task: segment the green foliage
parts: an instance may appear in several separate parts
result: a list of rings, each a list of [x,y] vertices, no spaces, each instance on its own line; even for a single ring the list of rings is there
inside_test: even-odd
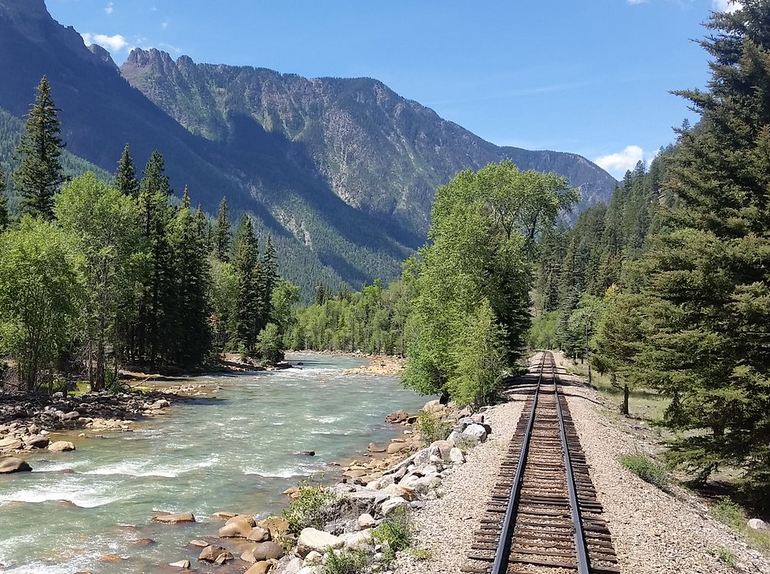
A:
[[[8,204],[6,192],[6,177],[1,165],[0,168],[0,233],[7,227],[10,222],[10,215],[8,209]]]
[[[322,574],[361,574],[370,561],[370,557],[364,550],[346,550],[332,551],[327,554],[321,570]]]
[[[257,344],[259,355],[269,364],[276,364],[284,359],[284,350],[283,339],[278,326],[274,323],[268,323],[266,327],[261,331],[258,337]]]
[[[385,555],[385,563],[387,564],[393,561],[397,552],[403,551],[409,549],[412,545],[414,534],[414,529],[409,512],[405,509],[401,508],[393,511],[373,530],[372,534],[375,541],[386,546]]]
[[[668,475],[663,467],[650,458],[643,454],[637,453],[620,456],[620,461],[622,465],[645,481],[663,490],[667,490],[669,481]]]
[[[451,426],[449,422],[440,418],[436,414],[426,411],[419,411],[416,426],[422,440],[427,445],[440,440],[445,440],[451,431]]]
[[[729,549],[725,547],[720,546],[709,550],[708,553],[715,557],[725,564],[733,568],[737,567],[737,560],[735,554]]]
[[[283,515],[289,524],[289,530],[292,534],[299,535],[304,528],[315,528],[319,529],[323,527],[324,510],[335,501],[335,495],[322,487],[312,486],[301,486],[296,497],[290,500],[288,507],[283,511]]]
[[[410,337],[404,383],[424,394],[446,393],[462,404],[487,402],[495,395],[504,367],[513,363],[520,356],[529,325],[530,258],[534,254],[536,237],[551,227],[559,210],[570,206],[577,198],[564,179],[554,175],[520,171],[510,162],[490,165],[477,172],[461,172],[447,185],[438,190],[433,211],[429,245],[421,251],[414,283],[415,294],[408,323]]]
[[[750,542],[752,546],[761,550],[766,553],[770,552],[770,532],[763,530],[755,530],[747,526],[749,517],[743,508],[730,499],[725,497],[719,500],[716,504],[712,506],[710,512],[716,519],[720,521],[741,533]]]
[[[52,369],[57,358],[67,345],[72,326],[76,319],[83,295],[78,256],[68,236],[53,224],[25,216],[16,226],[0,235],[0,333],[0,340],[3,349],[16,359],[21,381],[29,393],[38,390],[43,372]]]
[[[19,163],[12,176],[17,193],[21,196],[23,212],[51,219],[53,215],[53,198],[63,181],[62,167],[60,158],[64,145],[60,137],[60,124],[58,118],[58,112],[52,99],[49,80],[44,75],[37,88],[36,100],[27,115],[25,129],[16,151]]]
[[[214,251],[217,258],[221,261],[225,262],[229,260],[231,244],[231,224],[229,216],[229,209],[227,200],[224,196],[219,205],[218,213],[214,231]]]
[[[557,348],[558,344],[557,333],[558,311],[547,311],[538,316],[533,319],[527,337],[527,344],[530,349],[552,349]]]
[[[95,391],[105,389],[108,375],[108,349],[112,348],[115,361],[113,371],[117,371],[117,360],[122,348],[122,342],[119,338],[132,316],[133,310],[126,302],[134,301],[134,289],[141,266],[141,237],[137,205],[132,198],[124,196],[117,190],[100,181],[90,172],[66,184],[56,198],[54,211],[60,226],[73,240],[83,258],[83,273],[87,301],[80,315],[80,331],[85,350],[90,383]]]
[[[137,198],[139,194],[140,186],[139,182],[137,178],[134,164],[130,154],[130,149],[127,143],[120,158],[115,176],[114,183],[115,187],[123,194],[133,198]]]

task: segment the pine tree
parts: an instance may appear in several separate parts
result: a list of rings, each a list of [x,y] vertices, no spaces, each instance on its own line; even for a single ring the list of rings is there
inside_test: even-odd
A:
[[[770,3],[766,0],[745,0],[737,13],[715,13],[708,24],[711,34],[700,44],[714,57],[708,89],[682,92],[702,118],[697,126],[680,131],[679,144],[671,159],[672,174],[667,187],[677,198],[668,214],[660,241],[650,256],[652,315],[656,331],[640,359],[648,380],[673,397],[666,419],[671,428],[687,431],[674,447],[675,459],[699,471],[701,481],[722,463],[744,467],[755,481],[770,483],[770,269],[767,264],[770,245],[770,104],[763,87],[770,85],[770,38],[766,22],[770,22]]]
[[[171,346],[171,358],[175,364],[187,368],[198,366],[204,363],[211,346],[211,328],[208,320],[210,305],[208,299],[211,281],[208,267],[206,241],[201,229],[199,217],[191,210],[189,192],[185,187],[182,204],[169,225],[169,241],[173,255],[174,264],[175,324],[167,326],[167,337]]]
[[[122,194],[132,197],[137,198],[139,194],[139,190],[140,186],[136,176],[135,167],[130,152],[129,145],[126,144],[119,161],[115,178],[115,186]]]
[[[278,280],[276,253],[270,236],[268,236],[264,253],[262,257],[258,272],[258,283],[260,299],[260,314],[258,326],[260,331],[265,328],[267,324],[272,318],[272,297],[275,286]]]
[[[10,218],[7,205],[6,186],[6,177],[4,172],[0,166],[0,232],[4,230],[8,225],[10,221]]]
[[[36,101],[31,107],[26,120],[25,129],[16,151],[19,164],[13,174],[14,185],[21,198],[22,212],[40,216],[46,219],[53,219],[53,199],[64,180],[60,158],[64,144],[60,137],[61,130],[57,110],[52,99],[50,85],[45,75],[37,87]]]
[[[214,244],[215,254],[219,260],[225,262],[229,260],[231,241],[231,226],[229,216],[229,209],[226,197],[223,197],[220,203],[214,233]]]
[[[234,262],[238,279],[238,291],[237,306],[235,314],[235,333],[239,344],[247,355],[251,356],[255,354],[260,330],[259,325],[261,320],[260,297],[260,291],[258,281],[259,267],[259,255],[257,239],[254,235],[251,220],[244,214],[239,224],[238,239],[234,245],[235,254]]]

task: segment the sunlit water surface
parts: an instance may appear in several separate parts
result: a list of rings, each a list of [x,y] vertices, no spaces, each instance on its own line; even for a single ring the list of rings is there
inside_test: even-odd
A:
[[[285,501],[280,492],[308,476],[338,472],[329,463],[364,451],[369,441],[384,441],[399,431],[384,422],[384,415],[399,408],[415,409],[425,400],[400,387],[395,377],[373,376],[341,376],[341,371],[362,364],[354,358],[324,356],[293,357],[293,362],[302,361],[305,367],[270,373],[204,377],[199,380],[222,385],[215,398],[174,405],[167,415],[146,421],[131,433],[106,434],[104,438],[74,439],[78,450],[68,453],[44,453],[28,458],[34,472],[0,476],[0,572],[23,573],[73,573],[83,571],[113,573],[164,571],[158,566],[197,555],[187,544],[191,539],[215,533],[220,523],[206,521],[213,512],[224,510],[265,514],[280,510]],[[151,523],[154,511],[193,512],[201,523],[173,526]],[[315,458],[295,454],[304,450],[315,450]],[[146,547],[136,542],[150,537],[156,543]],[[123,558],[115,562],[104,559],[111,553]]]

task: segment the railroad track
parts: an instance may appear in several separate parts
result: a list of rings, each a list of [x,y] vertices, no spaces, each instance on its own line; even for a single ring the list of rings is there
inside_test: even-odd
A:
[[[515,433],[501,466],[501,470],[479,530],[474,533],[474,540],[463,572],[480,574],[620,574],[610,532],[602,516],[603,510],[596,497],[585,458],[570,415],[566,399],[559,390],[559,380],[552,354],[548,352],[542,354],[538,378],[527,399]]]

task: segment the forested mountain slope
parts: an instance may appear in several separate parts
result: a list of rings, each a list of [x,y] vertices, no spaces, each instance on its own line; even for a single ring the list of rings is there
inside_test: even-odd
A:
[[[195,64],[185,56],[174,62],[166,53],[135,51],[122,69],[128,83],[104,49],[86,47],[77,31],[53,21],[42,0],[0,0],[0,107],[19,119],[26,113],[40,76],[49,75],[55,101],[61,112],[62,134],[69,151],[111,173],[126,142],[141,167],[155,148],[163,153],[172,185],[178,196],[187,184],[193,198],[212,214],[222,196],[227,196],[235,218],[241,211],[253,215],[259,235],[273,234],[285,277],[301,284],[307,293],[320,282],[336,289],[346,284],[355,287],[375,277],[395,278],[404,258],[423,241],[435,187],[445,183],[458,171],[510,157],[523,169],[556,170],[582,188],[587,203],[608,197],[616,183],[607,173],[577,155],[496,147],[412,101],[405,100],[379,82],[366,79],[308,79],[260,69]],[[10,164],[4,144],[1,161]]]

